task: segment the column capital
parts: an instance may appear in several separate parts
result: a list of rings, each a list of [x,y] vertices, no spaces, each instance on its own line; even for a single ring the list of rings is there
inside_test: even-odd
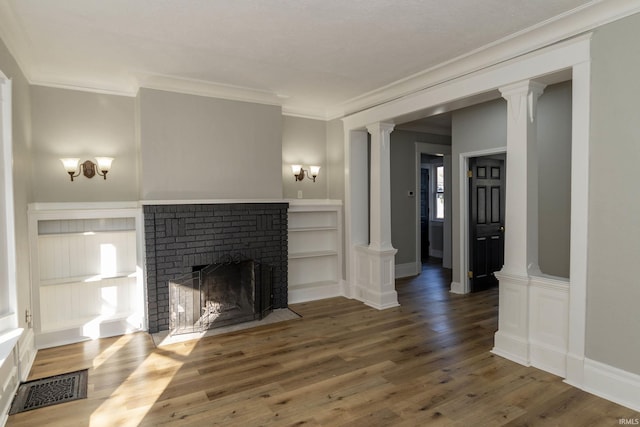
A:
[[[375,122],[377,123],[373,123],[366,126],[368,133],[372,134],[385,132],[390,134],[394,129],[395,125],[395,124],[391,123],[379,122]]]
[[[517,122],[524,116],[528,117],[530,123],[534,122],[537,110],[537,101],[547,85],[531,80],[526,80],[499,88],[503,98],[507,100],[509,112],[508,118]]]
[[[531,93],[539,97],[543,92],[547,85],[536,81],[530,80],[526,80],[504,86],[499,88],[503,98],[507,99],[513,95],[525,95]]]

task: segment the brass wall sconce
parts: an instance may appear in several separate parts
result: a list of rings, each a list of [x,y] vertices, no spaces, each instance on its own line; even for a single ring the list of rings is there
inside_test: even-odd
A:
[[[80,176],[81,172],[86,178],[91,178],[97,174],[106,180],[106,176],[110,169],[112,162],[114,159],[110,157],[96,157],[97,164],[89,160],[87,160],[79,165],[80,158],[62,158],[60,159],[67,173],[68,173],[72,182],[74,178]]]
[[[292,165],[291,167],[296,181],[302,181],[306,177],[314,182],[316,181],[316,178],[319,172],[320,166],[309,166],[309,170],[302,169],[302,165]]]

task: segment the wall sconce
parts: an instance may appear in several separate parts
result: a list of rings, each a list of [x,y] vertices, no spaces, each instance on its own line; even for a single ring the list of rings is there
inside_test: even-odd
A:
[[[319,172],[320,166],[310,166],[308,171],[302,168],[302,165],[292,165],[291,167],[296,181],[302,181],[306,177],[314,182],[316,181],[316,178]]]
[[[96,157],[97,164],[89,160],[79,164],[79,158],[62,158],[60,159],[66,171],[69,175],[71,180],[72,181],[82,173],[88,178],[91,178],[97,174],[101,176],[106,180],[106,176],[110,169],[112,162],[114,159],[110,157]]]

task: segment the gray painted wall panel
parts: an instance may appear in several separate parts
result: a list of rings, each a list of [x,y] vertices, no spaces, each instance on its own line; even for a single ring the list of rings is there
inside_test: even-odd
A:
[[[640,250],[640,189],[636,178],[640,157],[640,126],[638,122],[640,91],[638,80],[640,73],[640,46],[637,41],[640,36],[640,15],[635,15],[598,29],[594,35],[592,43],[590,166],[587,308],[586,353],[588,358],[640,375],[640,289],[637,272],[632,271],[637,267]]]
[[[282,199],[282,120],[280,107],[212,98],[147,89],[140,89],[140,110],[141,160],[142,164],[141,183],[141,199],[146,200],[221,199]]]

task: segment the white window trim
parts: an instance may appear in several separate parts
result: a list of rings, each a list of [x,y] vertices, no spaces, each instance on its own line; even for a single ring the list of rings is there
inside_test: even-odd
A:
[[[17,281],[16,262],[15,228],[14,213],[13,182],[12,124],[11,97],[12,93],[11,80],[0,71],[0,165],[2,165],[2,194],[2,199],[0,207],[3,211],[3,220],[0,226],[5,237],[0,239],[0,243],[6,251],[6,259],[1,261],[6,265],[6,271],[1,271],[0,286],[8,286],[9,304],[9,312],[0,316],[0,332],[18,328],[17,313],[17,292],[16,285]]]

